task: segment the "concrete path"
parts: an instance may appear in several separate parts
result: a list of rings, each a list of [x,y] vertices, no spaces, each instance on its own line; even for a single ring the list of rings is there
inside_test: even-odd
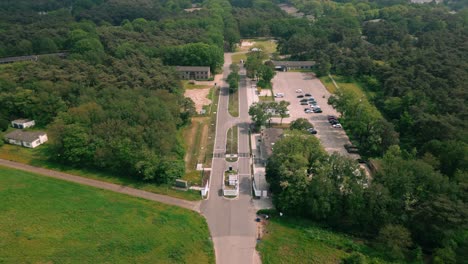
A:
[[[200,202],[188,201],[167,196],[153,193],[120,185],[100,181],[78,176],[42,168],[32,166],[7,160],[0,159],[0,166],[8,167],[39,174],[49,177],[67,181],[90,186],[129,195],[170,205],[182,207],[196,212],[200,212]]]

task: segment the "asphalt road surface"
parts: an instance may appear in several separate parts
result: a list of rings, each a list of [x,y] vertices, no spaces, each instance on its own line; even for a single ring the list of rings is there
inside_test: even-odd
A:
[[[228,112],[228,85],[225,80],[230,72],[231,54],[227,52],[224,57],[225,62],[223,68],[223,80],[220,84],[220,94],[218,106],[216,134],[209,195],[208,199],[202,202],[201,209],[202,214],[206,217],[215,248],[216,263],[227,264],[232,263],[238,264],[261,263],[255,250],[257,233],[256,224],[254,220],[256,212],[253,205],[251,193],[250,161],[249,159],[250,153],[248,131],[250,120],[248,112],[247,92],[244,69],[240,71],[241,79],[239,89],[239,118],[234,118]],[[223,174],[230,164],[239,171],[240,193],[238,198],[232,199],[223,198],[222,189]],[[238,125],[239,130],[238,147],[239,158],[237,162],[228,164],[224,158],[226,142],[227,130],[234,125]]]

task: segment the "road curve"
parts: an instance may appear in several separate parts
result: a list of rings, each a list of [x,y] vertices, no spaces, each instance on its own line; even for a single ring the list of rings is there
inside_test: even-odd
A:
[[[0,166],[2,166],[17,169],[34,173],[49,177],[85,185],[107,190],[145,199],[162,203],[181,207],[200,213],[200,202],[188,201],[163,195],[153,193],[121,185],[105,182],[87,178],[51,170],[32,166],[20,163],[2,159],[0,159]]]

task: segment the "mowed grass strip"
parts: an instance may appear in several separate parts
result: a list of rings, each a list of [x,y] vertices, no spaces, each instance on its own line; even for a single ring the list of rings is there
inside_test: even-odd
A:
[[[0,158],[39,167],[58,171],[84,177],[139,189],[154,193],[166,195],[177,198],[193,201],[199,200],[201,199],[200,192],[195,190],[181,191],[173,189],[171,185],[157,185],[153,183],[140,180],[135,178],[131,175],[115,175],[111,173],[85,168],[76,168],[52,162],[47,159],[49,153],[47,153],[47,143],[34,149],[26,148],[14,145],[6,144],[0,147]]]
[[[268,223],[266,227],[266,233],[257,245],[257,249],[261,255],[262,263],[266,264],[285,263],[315,263],[319,264],[336,263],[340,263],[343,258],[356,251],[368,256],[379,259],[379,263],[388,263],[379,258],[379,253],[370,248],[361,241],[357,241],[344,234],[333,232],[317,226],[310,221],[273,217]]]
[[[0,263],[214,263],[214,255],[207,225],[202,216],[188,210],[81,185],[40,176],[31,173],[0,167]]]
[[[238,117],[239,115],[239,94],[237,89],[235,92],[229,94],[229,98],[228,111],[233,117]]]

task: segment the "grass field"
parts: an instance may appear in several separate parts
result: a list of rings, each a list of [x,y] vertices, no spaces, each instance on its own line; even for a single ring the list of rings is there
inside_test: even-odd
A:
[[[236,64],[240,64],[240,61],[241,59],[245,61],[244,62],[247,60],[247,56],[246,53],[236,53],[231,56],[232,62],[232,63]]]
[[[229,99],[228,110],[230,114],[234,117],[238,117],[239,115],[239,94],[237,89],[234,93],[230,94],[229,95]]]
[[[144,190],[151,192],[188,200],[201,200],[200,192],[191,190],[185,191],[174,190],[170,185],[156,185],[152,183],[144,182],[135,179],[128,175],[128,177],[118,176],[108,173],[100,171],[81,168],[75,168],[56,163],[51,162],[47,160],[46,145],[41,146],[34,149],[32,149],[6,144],[0,147],[0,158],[3,159],[10,160],[35,166],[63,172],[75,175],[113,183]]]
[[[199,171],[196,171],[196,167],[197,163],[203,163],[205,159],[206,155],[206,145],[208,137],[209,125],[210,117],[193,117],[190,126],[186,127],[183,131],[183,135],[185,146],[186,153],[185,158],[186,170],[186,174],[183,179],[188,181],[192,185],[201,185],[201,175]]]
[[[203,217],[194,212],[181,208],[169,206],[124,195],[36,175],[34,174],[0,167],[0,259],[0,263],[214,263],[214,252],[207,225]]]
[[[277,50],[277,42],[271,39],[245,39],[245,41],[254,42],[253,46],[247,47],[240,47],[239,50],[242,51],[247,51],[255,47],[261,47],[263,51],[264,51],[269,54],[275,53]]]
[[[363,90],[359,85],[358,83],[354,82],[348,82],[344,77],[340,76],[332,75],[333,78],[337,84],[340,89],[352,90],[360,96],[366,96],[366,95]],[[320,77],[320,79],[330,93],[335,93],[336,89],[336,88],[331,79],[327,76],[322,76],[324,77]]]
[[[262,263],[266,264],[277,263],[315,263],[319,264],[336,263],[340,263],[340,260],[353,252],[358,252],[369,257],[378,258],[380,254],[364,244],[364,242],[352,238],[346,235],[326,230],[311,223],[299,219],[277,218],[271,218],[266,227],[266,233],[257,247],[262,259]],[[379,259],[379,263],[387,263]]]

